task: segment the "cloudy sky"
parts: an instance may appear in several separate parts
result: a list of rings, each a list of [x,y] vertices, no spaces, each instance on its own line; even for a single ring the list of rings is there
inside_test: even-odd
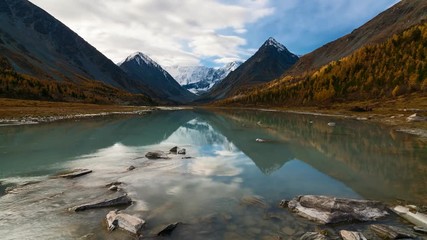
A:
[[[381,12],[398,2],[398,0],[227,0],[88,0],[29,0],[47,11],[72,29],[112,60],[117,63],[136,51],[140,51],[148,55],[162,65],[197,65],[220,66],[233,60],[247,60],[270,35],[283,44],[292,52],[299,54],[305,54],[341,36],[350,32]]]

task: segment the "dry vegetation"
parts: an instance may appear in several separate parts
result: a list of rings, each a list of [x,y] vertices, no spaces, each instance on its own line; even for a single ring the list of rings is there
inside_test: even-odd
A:
[[[101,104],[140,105],[150,105],[154,102],[149,98],[141,94],[132,94],[97,81],[89,80],[79,82],[78,84],[73,82],[48,80],[40,79],[22,74],[17,73],[10,64],[7,58],[0,56],[0,97],[22,99],[44,100],[51,101],[78,102]]]
[[[392,38],[383,43],[364,47],[349,56],[337,61],[332,62],[318,70],[299,76],[288,76],[263,86],[243,92],[238,96],[220,101],[218,105],[237,105],[287,107],[317,106],[324,107],[338,106],[343,103],[348,104],[362,102],[371,102],[377,104],[390,101],[396,101],[401,97],[412,97],[419,100],[424,100],[427,93],[427,24],[422,24],[414,27],[398,35],[394,35]],[[419,105],[426,104],[419,101]]]
[[[148,109],[148,107],[127,106],[113,105],[102,105],[78,103],[54,102],[30,100],[24,100],[0,98],[0,119],[20,119],[30,117],[41,117],[62,116],[82,114],[93,114],[117,112],[129,112]]]

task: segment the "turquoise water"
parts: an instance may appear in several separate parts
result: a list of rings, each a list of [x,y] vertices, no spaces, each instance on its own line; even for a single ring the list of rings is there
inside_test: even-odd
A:
[[[114,239],[133,238],[122,232],[108,233],[102,223],[108,210],[96,210],[80,214],[67,213],[66,209],[79,202],[83,202],[110,194],[103,186],[108,183],[117,180],[124,183],[123,189],[131,196],[135,203],[124,211],[144,218],[147,222],[143,235],[153,234],[159,226],[177,221],[188,223],[174,232],[173,239],[244,239],[258,239],[277,236],[289,239],[314,228],[314,224],[296,218],[285,210],[278,208],[280,200],[306,194],[318,194],[380,200],[390,203],[399,200],[405,200],[418,204],[427,204],[427,192],[425,185],[427,178],[427,151],[426,144],[409,135],[396,132],[386,127],[364,122],[316,116],[254,111],[225,111],[211,112],[199,110],[159,111],[145,116],[108,117],[23,126],[0,127],[0,180],[3,187],[36,180],[41,182],[24,188],[21,192],[0,197],[0,235],[15,239],[25,239],[26,234],[43,239],[73,239],[85,236],[90,239]],[[183,159],[172,154],[171,159],[152,161],[144,158],[145,152],[157,150],[167,151],[174,146],[185,148],[190,159]],[[46,176],[59,171],[74,168],[88,168],[94,170],[93,174],[71,181],[50,179]],[[131,165],[137,167],[133,172],[125,171]],[[255,141],[258,137],[269,141],[263,143]],[[337,122],[334,128],[326,124],[331,121]],[[285,225],[291,227],[294,232],[282,229]],[[36,227],[29,218],[38,222]]]

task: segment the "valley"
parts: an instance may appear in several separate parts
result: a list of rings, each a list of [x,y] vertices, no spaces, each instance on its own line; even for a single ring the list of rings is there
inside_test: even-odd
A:
[[[308,4],[298,1],[221,1],[136,1],[0,0],[0,238],[9,240],[24,239],[192,239],[332,240],[426,239],[427,225],[427,47],[427,0],[383,0],[313,1]]]

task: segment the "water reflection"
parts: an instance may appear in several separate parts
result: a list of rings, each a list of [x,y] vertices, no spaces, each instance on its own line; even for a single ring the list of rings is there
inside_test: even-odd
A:
[[[249,147],[248,140],[243,135],[229,134],[236,146],[252,159],[264,172],[269,173],[285,163],[292,158],[298,159],[326,174],[344,183],[363,196],[369,198],[386,200],[397,199],[426,203],[427,190],[424,185],[427,180],[427,147],[425,142],[418,141],[410,135],[398,133],[384,126],[351,120],[337,120],[326,117],[265,112],[229,111],[222,111],[216,113],[212,124],[222,132],[239,131],[244,131],[246,135],[255,134],[260,137],[273,139],[283,143],[271,145],[272,149],[267,156],[262,156],[264,145],[257,147]],[[337,127],[332,128],[327,125],[330,120],[337,121]],[[227,119],[227,124],[222,124],[218,119]]]
[[[175,233],[178,239],[205,239],[207,231],[213,239],[224,239],[239,228],[245,233],[243,239],[258,239],[277,231],[283,226],[293,225],[297,220],[276,207],[281,199],[303,194],[319,194],[358,198],[369,198],[390,201],[399,198],[426,205],[427,156],[426,145],[408,135],[396,133],[383,126],[349,120],[336,120],[337,126],[333,128],[327,126],[330,118],[290,114],[249,111],[224,111],[210,112],[201,111],[179,111],[155,112],[147,116],[118,118],[114,117],[61,122],[36,126],[19,126],[0,128],[0,149],[2,153],[0,161],[0,181],[13,182],[22,179],[31,180],[28,175],[38,176],[52,172],[57,168],[91,168],[94,172],[80,180],[71,181],[51,179],[29,188],[28,192],[0,197],[0,236],[4,235],[14,226],[16,239],[30,235],[40,238],[64,238],[74,239],[89,233],[96,233],[94,238],[125,239],[130,237],[120,232],[109,233],[98,224],[108,210],[90,212],[79,215],[64,214],[64,210],[68,207],[106,194],[105,184],[114,181],[124,182],[123,187],[136,203],[125,210],[149,221],[146,231],[155,231],[154,226],[180,221],[191,224],[191,231]],[[183,159],[177,155],[168,160],[151,161],[143,157],[147,151],[160,150],[166,151],[175,146],[186,148],[189,159]],[[262,209],[241,204],[242,197],[255,195],[263,199],[267,207]],[[26,216],[36,219],[39,225],[49,228],[31,228]],[[255,142],[257,138],[270,139],[268,143]],[[275,222],[265,220],[270,213],[275,217]],[[68,232],[62,232],[63,226],[72,226]],[[131,164],[137,168],[132,171],[125,171]],[[305,223],[311,231],[314,226]]]

